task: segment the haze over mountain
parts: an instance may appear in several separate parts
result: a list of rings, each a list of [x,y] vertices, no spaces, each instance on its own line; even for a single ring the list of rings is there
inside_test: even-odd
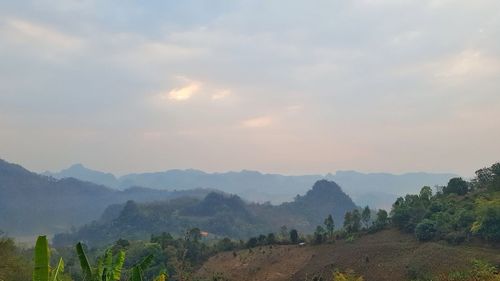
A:
[[[362,173],[354,171],[338,171],[334,174],[329,173],[325,175],[318,174],[291,176],[276,174],[265,174],[255,171],[244,170],[239,172],[209,173],[194,169],[184,170],[170,170],[162,172],[141,173],[129,174],[120,177],[116,177],[112,174],[89,169],[80,164],[76,164],[57,173],[44,173],[57,178],[72,177],[116,188],[123,189],[133,186],[141,186],[158,189],[179,190],[198,188],[211,188],[238,195],[250,201],[261,202],[269,201],[275,204],[290,201],[298,194],[305,193],[317,180],[327,179],[338,183],[353,199],[358,205],[369,205],[375,208],[389,208],[396,198],[403,195],[416,192],[424,185],[434,186],[447,184],[448,180],[456,175],[448,173],[409,173],[398,175],[387,173]]]
[[[30,235],[38,233],[45,233],[49,234],[64,231],[73,226],[77,227],[98,218],[109,204],[123,203],[130,199],[140,202],[159,200],[184,196],[203,197],[211,191],[199,189],[195,190],[175,191],[158,190],[138,187],[132,187],[125,190],[114,190],[104,186],[93,183],[72,178],[57,179],[31,172],[18,165],[9,163],[0,159],[0,229],[11,235]]]
[[[52,173],[48,171],[41,174],[51,176],[58,179],[66,178],[70,178],[70,177],[78,179],[83,181],[87,181],[107,186],[108,187],[116,187],[118,183],[117,178],[112,174],[90,169],[85,167],[81,164],[75,164],[71,166],[56,173]]]

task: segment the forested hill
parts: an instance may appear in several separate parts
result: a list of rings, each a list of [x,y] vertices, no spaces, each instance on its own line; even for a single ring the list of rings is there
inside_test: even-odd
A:
[[[130,201],[120,207],[122,211],[117,211],[117,206],[113,206],[105,212],[105,219],[86,225],[75,232],[56,235],[53,242],[57,245],[69,245],[80,240],[86,241],[90,245],[101,245],[112,242],[120,238],[133,239],[143,239],[155,234],[166,232],[181,235],[188,229],[195,227],[214,235],[242,239],[264,233],[277,232],[281,226],[285,225],[289,228],[295,228],[304,233],[311,233],[330,213],[335,218],[337,225],[342,225],[345,212],[353,210],[357,207],[336,183],[324,180],[316,182],[311,190],[302,196],[297,196],[294,201],[277,206],[266,204],[247,204],[239,196],[216,193],[210,193],[203,200],[188,198],[178,198],[164,202],[146,203],[140,204]]]
[[[307,192],[304,196],[298,196],[295,201],[289,204],[285,204],[287,207],[301,212],[301,210],[315,211],[307,214],[310,222],[313,226],[322,224],[324,219],[324,214],[332,214],[335,221],[339,223],[342,223],[346,212],[351,211],[356,208],[356,206],[349,196],[343,192],[340,186],[334,182],[325,180],[322,180],[315,183],[312,189]]]
[[[344,220],[344,216],[346,212],[351,211],[356,208],[355,204],[347,194],[343,192],[340,186],[333,181],[321,180],[315,183],[311,189],[301,196],[297,195],[293,202],[286,202],[278,206],[262,205],[257,205],[254,209],[258,216],[267,218],[271,225],[283,225],[292,226],[303,232],[312,232],[317,225],[321,225],[327,215],[331,214],[337,226],[341,226]]]
[[[206,190],[177,191],[173,192],[136,187],[121,191],[114,190],[104,186],[71,178],[58,179],[33,173],[18,165],[9,163],[0,159],[0,229],[11,235],[32,235],[42,233],[54,233],[68,230],[72,226],[76,227],[82,225],[98,218],[109,204],[123,203],[129,200],[135,200],[139,202],[158,200],[183,196],[192,196],[203,197],[210,191]]]

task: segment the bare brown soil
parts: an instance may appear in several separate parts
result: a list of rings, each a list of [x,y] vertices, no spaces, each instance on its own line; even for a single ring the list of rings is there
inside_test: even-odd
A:
[[[484,246],[453,246],[439,242],[420,243],[410,235],[402,234],[396,230],[387,230],[371,235],[365,235],[350,243],[345,241],[338,241],[334,244],[301,247],[297,246],[269,246],[247,250],[238,251],[235,257],[232,252],[221,253],[209,259],[197,273],[198,277],[209,277],[216,273],[221,273],[230,280],[239,281],[261,280],[276,281],[288,280],[301,281],[320,275],[330,281],[332,273],[335,269],[343,270],[353,270],[364,277],[366,281],[387,281],[408,280],[412,272],[423,274],[434,275],[462,269],[469,267],[472,259],[481,259],[500,265],[500,249]]]

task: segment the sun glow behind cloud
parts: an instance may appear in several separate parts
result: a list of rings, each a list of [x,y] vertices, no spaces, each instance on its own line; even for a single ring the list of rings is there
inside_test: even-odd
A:
[[[169,100],[178,101],[184,101],[190,99],[194,94],[200,90],[201,86],[200,84],[196,82],[192,82],[192,83],[186,86],[179,88],[172,89],[163,97]]]

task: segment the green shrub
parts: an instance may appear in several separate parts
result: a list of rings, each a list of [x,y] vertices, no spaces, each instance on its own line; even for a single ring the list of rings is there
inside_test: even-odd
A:
[[[427,241],[432,240],[435,236],[437,232],[436,224],[433,220],[425,219],[415,227],[415,234],[418,240],[421,241]]]

